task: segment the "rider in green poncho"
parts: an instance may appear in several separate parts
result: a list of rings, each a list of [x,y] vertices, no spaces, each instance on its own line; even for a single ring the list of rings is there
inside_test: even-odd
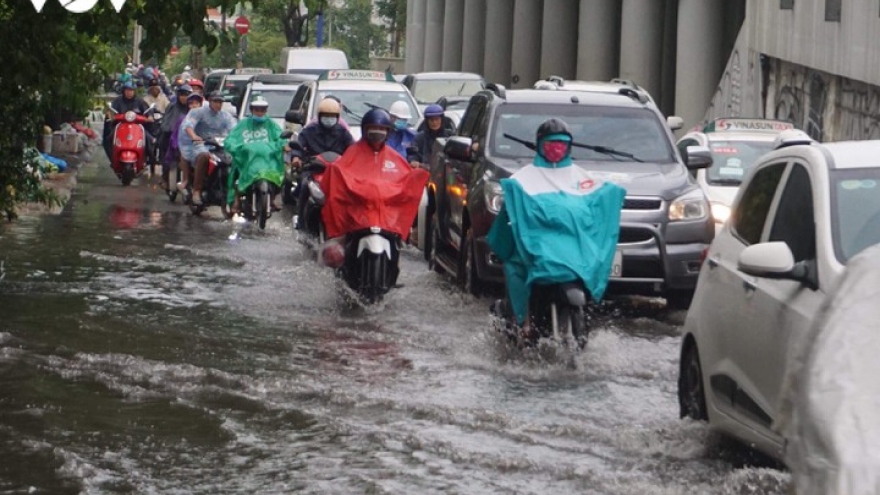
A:
[[[260,97],[255,97],[250,104],[251,116],[243,119],[234,127],[224,142],[225,150],[233,157],[232,168],[229,178],[227,202],[232,204],[232,213],[240,213],[239,195],[248,189],[253,182],[260,179],[268,180],[280,188],[284,177],[283,149],[288,140],[281,136],[283,131],[279,125],[266,116],[268,109],[268,102]]]

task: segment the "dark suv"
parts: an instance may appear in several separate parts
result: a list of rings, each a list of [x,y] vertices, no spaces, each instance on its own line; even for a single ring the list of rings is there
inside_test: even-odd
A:
[[[671,307],[686,307],[692,297],[703,258],[715,232],[708,202],[688,171],[712,165],[708,149],[691,146],[683,160],[675,146],[669,125],[681,119],[671,116],[668,124],[646,93],[630,83],[599,83],[591,90],[507,90],[494,84],[472,96],[455,136],[435,142],[430,164],[431,170],[427,202],[420,213],[426,257],[437,272],[450,272],[470,293],[479,294],[489,285],[503,282],[503,266],[487,245],[486,236],[504,200],[499,181],[532,161],[535,153],[509,136],[532,142],[538,125],[552,116],[564,119],[570,127],[575,141],[599,147],[593,149],[573,148],[574,162],[600,179],[613,181],[628,191],[622,213],[618,249],[609,284],[609,293],[663,295]]]

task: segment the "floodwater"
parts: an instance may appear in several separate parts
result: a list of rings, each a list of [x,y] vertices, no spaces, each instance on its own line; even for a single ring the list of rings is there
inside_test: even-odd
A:
[[[0,493],[94,493],[181,494],[185,493],[446,494],[787,494],[789,473],[752,461],[749,452],[708,432],[702,423],[679,419],[676,392],[679,314],[666,314],[661,301],[625,301],[607,305],[595,319],[589,348],[578,358],[575,370],[549,352],[532,355],[510,349],[492,333],[488,315],[489,300],[464,296],[447,280],[430,271],[416,250],[402,253],[402,286],[377,307],[343,309],[332,273],[317,266],[310,250],[294,239],[286,210],[273,216],[265,232],[223,221],[216,210],[201,218],[170,202],[143,179],[123,189],[105,166],[89,164],[79,174],[80,186],[63,214],[0,226]]]

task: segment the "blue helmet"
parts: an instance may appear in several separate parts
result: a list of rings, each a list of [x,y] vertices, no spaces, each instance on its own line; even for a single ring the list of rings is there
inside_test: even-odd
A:
[[[129,81],[124,82],[122,86],[123,89],[135,89],[135,85],[131,80],[127,80]]]
[[[429,104],[425,109],[423,113],[425,118],[436,117],[440,117],[444,116],[445,111],[440,105],[436,104]]]
[[[364,114],[361,120],[361,128],[364,129],[368,126],[381,126],[389,129],[393,127],[392,120],[388,112],[380,108],[372,108]]]

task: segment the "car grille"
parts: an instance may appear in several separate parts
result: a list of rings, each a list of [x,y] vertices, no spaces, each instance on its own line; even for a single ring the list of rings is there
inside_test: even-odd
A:
[[[638,243],[650,241],[654,239],[653,234],[648,230],[644,229],[624,227],[620,229],[619,234],[618,243],[622,244],[633,243]]]
[[[660,210],[662,206],[662,202],[660,199],[648,198],[631,198],[627,197],[624,202],[623,209],[626,210]]]

